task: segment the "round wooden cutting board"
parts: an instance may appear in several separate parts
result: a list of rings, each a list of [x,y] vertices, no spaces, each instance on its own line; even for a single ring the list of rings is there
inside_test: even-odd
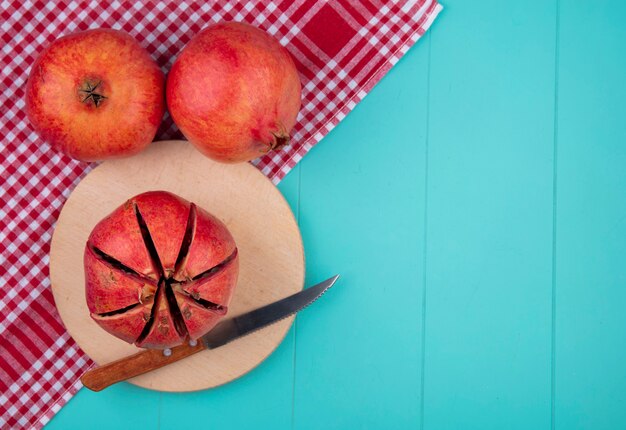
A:
[[[62,210],[53,235],[50,256],[50,272],[53,294],[61,317],[68,331],[82,349],[99,365],[139,352],[139,348],[120,340],[101,329],[90,317],[85,298],[83,259],[84,246],[93,227],[105,216],[132,196],[149,190],[163,190],[173,192],[211,212],[226,224],[235,238],[240,257],[240,272],[237,287],[226,318],[238,315],[288,296],[302,289],[304,280],[304,254],[299,230],[290,208],[281,194],[265,176],[248,163],[229,165],[214,162],[199,153],[186,141],[154,142],[147,150],[134,157],[104,162],[88,174],[73,191]],[[164,391],[193,391],[217,386],[228,382],[248,372],[262,362],[281,342],[293,321],[292,317],[215,350],[201,352],[171,365],[129,380],[133,384],[147,388]]]

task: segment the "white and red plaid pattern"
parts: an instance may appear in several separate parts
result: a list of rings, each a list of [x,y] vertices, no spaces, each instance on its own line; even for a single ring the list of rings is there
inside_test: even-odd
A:
[[[282,2],[229,2],[221,0],[215,3],[183,1],[173,2],[17,2],[3,1],[0,6],[2,50],[0,56],[2,91],[0,98],[1,127],[0,192],[0,264],[3,284],[0,291],[0,428],[41,428],[81,386],[78,378],[92,363],[67,334],[55,309],[48,274],[49,246],[54,223],[71,190],[93,165],[72,160],[55,152],[33,132],[24,114],[24,89],[30,67],[41,48],[61,35],[90,28],[109,27],[125,30],[137,39],[166,71],[190,38],[209,23],[225,20],[245,21],[261,28],[278,38],[293,55],[303,83],[303,106],[289,146],[253,163],[276,184],[326,134],[352,109],[428,28],[442,7],[435,0],[347,2],[286,1]],[[158,132],[157,139],[182,137],[168,116]]]

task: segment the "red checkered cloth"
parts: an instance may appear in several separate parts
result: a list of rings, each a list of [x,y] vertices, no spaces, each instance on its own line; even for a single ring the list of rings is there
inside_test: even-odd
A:
[[[55,309],[48,273],[49,249],[53,226],[69,193],[93,165],[72,160],[53,150],[33,132],[24,114],[24,90],[29,70],[40,50],[58,36],[99,26],[126,30],[147,48],[165,72],[190,38],[209,23],[225,20],[244,21],[262,28],[279,39],[293,55],[303,83],[303,106],[289,146],[255,161],[255,165],[276,184],[325,135],[342,120],[381,78],[426,31],[442,8],[435,0],[418,0],[402,2],[319,2],[308,0],[291,2],[125,2],[15,2],[5,1],[0,4],[2,51],[0,55],[2,91],[0,98],[1,127],[0,194],[0,266],[3,272],[0,293],[0,428],[41,428],[81,387],[78,377],[93,364],[66,332]],[[182,137],[168,116],[157,134],[158,139]]]

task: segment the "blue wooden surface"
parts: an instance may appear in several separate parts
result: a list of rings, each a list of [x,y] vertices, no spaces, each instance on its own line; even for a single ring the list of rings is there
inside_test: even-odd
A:
[[[282,345],[257,369],[235,382],[216,389],[187,394],[156,393],[122,383],[99,394],[83,390],[48,424],[50,429],[114,428],[361,429],[617,429],[626,427],[626,1],[578,1],[450,0],[432,29],[345,120],[305,157],[280,185],[298,218],[305,244],[308,285],[340,271],[344,278],[318,304],[302,313]]]

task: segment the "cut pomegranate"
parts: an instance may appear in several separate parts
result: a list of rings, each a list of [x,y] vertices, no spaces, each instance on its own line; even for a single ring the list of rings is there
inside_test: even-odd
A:
[[[195,340],[213,328],[226,313],[236,285],[238,273],[238,252],[232,236],[224,224],[209,213],[173,194],[162,191],[142,193],[130,199],[97,224],[87,242],[84,255],[87,303],[92,317],[103,329],[121,339],[145,348],[163,349],[182,344],[187,339]]]

